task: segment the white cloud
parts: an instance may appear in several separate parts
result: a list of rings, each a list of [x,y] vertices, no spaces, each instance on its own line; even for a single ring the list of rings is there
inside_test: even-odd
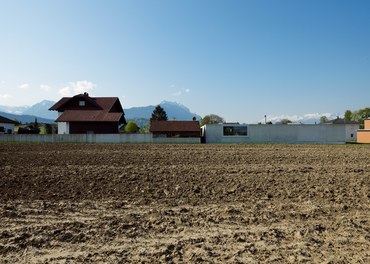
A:
[[[58,93],[63,96],[72,96],[77,94],[81,94],[85,92],[87,92],[94,89],[96,86],[97,85],[93,83],[86,80],[83,81],[71,82],[70,81],[69,85],[61,89],[60,89]]]
[[[71,88],[67,86],[68,87],[65,87],[59,90],[58,93],[63,96],[68,96],[72,95],[71,90]]]
[[[314,113],[312,114],[307,114],[303,115],[304,118],[309,119],[320,119],[320,117],[325,116],[328,118],[332,117],[334,115],[330,113]]]
[[[6,101],[11,98],[12,98],[12,95],[8,94],[0,94],[0,100],[2,101]]]
[[[189,93],[190,91],[190,89],[184,89],[180,90],[172,94],[173,96],[177,97],[181,96],[185,93]]]
[[[23,83],[25,84],[20,84],[18,87],[21,89],[27,89],[31,86],[27,83]]]
[[[46,85],[42,85],[44,84],[40,85],[40,89],[46,92],[49,92],[50,90],[50,86]]]
[[[97,85],[93,83],[86,80],[84,81],[78,81],[73,83],[72,81],[70,84],[72,88],[75,93],[80,93],[87,92],[95,88],[96,86]]]
[[[266,119],[267,119],[268,123],[270,121],[274,123],[277,122],[281,121],[283,119],[287,119],[293,122],[300,122],[304,123],[307,122],[311,122],[315,120],[319,121],[322,116],[326,116],[330,121],[330,119],[334,119],[338,116],[337,115],[330,113],[307,113],[309,114],[299,115],[289,115],[285,114],[279,115],[270,116],[268,115]],[[261,120],[258,122],[264,123],[265,119]]]

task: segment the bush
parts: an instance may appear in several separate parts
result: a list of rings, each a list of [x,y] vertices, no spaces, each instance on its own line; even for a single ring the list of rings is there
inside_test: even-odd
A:
[[[52,126],[49,124],[45,124],[44,130],[45,128],[45,134],[52,134]]]
[[[139,128],[136,124],[135,122],[131,121],[125,126],[125,129],[124,129],[126,133],[137,133],[139,129]]]

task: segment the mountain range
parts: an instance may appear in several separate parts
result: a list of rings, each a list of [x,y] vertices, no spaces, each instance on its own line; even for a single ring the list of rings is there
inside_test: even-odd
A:
[[[5,117],[10,118],[9,115],[16,116],[17,119],[22,122],[23,117],[21,116],[27,116],[32,117],[36,117],[40,118],[53,120],[57,118],[57,113],[54,111],[48,111],[48,110],[51,106],[55,104],[55,102],[47,100],[44,100],[31,106],[6,106],[0,105],[0,111]],[[28,121],[23,121],[26,122],[30,122]],[[30,121],[33,122],[34,120]]]
[[[31,106],[4,106],[0,105],[0,115],[13,120],[16,119],[22,123],[34,122],[36,117],[38,122],[45,123],[53,123],[57,116],[57,112],[47,110],[56,102],[47,100],[44,100]],[[194,116],[197,120],[201,120],[200,116],[193,113],[185,106],[175,102],[164,101],[159,104],[166,112],[169,120],[192,120]],[[135,107],[124,109],[126,121],[134,121],[140,128],[148,124],[152,113],[156,105],[148,105],[150,106]],[[335,119],[337,116],[330,113],[317,113],[313,114],[297,115],[288,116],[290,115],[268,116],[268,120],[274,123],[278,122],[282,119],[288,119],[296,123],[312,124],[320,122],[320,117],[324,115],[329,119]],[[262,124],[265,120],[260,120]]]
[[[57,116],[57,112],[47,110],[56,103],[48,100],[44,100],[31,106],[6,106],[0,105],[0,115],[13,120],[16,119],[22,123],[34,122],[36,117],[38,122],[45,123],[53,123]],[[200,116],[193,113],[185,106],[181,104],[173,102],[164,101],[160,103],[161,107],[166,111],[169,120],[192,120],[194,116],[198,120],[200,120]],[[154,105],[148,105],[150,106],[135,107],[124,109],[126,121],[135,121],[140,127],[148,124],[152,113],[155,107]]]

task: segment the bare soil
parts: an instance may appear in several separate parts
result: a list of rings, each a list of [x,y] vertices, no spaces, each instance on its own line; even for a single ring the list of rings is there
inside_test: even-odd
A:
[[[370,146],[365,145],[139,145],[89,144],[0,144],[0,263],[215,263],[370,263]]]

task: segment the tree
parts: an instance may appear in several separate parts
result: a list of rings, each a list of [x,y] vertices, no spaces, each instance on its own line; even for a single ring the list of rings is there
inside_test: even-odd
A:
[[[367,107],[363,108],[359,110],[358,109],[358,113],[360,117],[362,120],[366,119],[370,117],[370,107]]]
[[[129,121],[125,127],[125,129],[124,129],[126,133],[134,133],[138,132],[139,128],[135,122],[133,121]]]
[[[344,114],[344,119],[347,120],[352,120],[352,112],[350,110],[346,110]]]
[[[39,127],[38,123],[37,118],[35,118],[34,125],[35,128],[38,128]]]
[[[320,119],[320,123],[324,123],[328,121],[328,118],[325,116],[321,116]]]
[[[52,134],[52,128],[51,124],[45,124],[45,134]]]
[[[205,116],[201,119],[200,124],[202,126],[208,124],[218,124],[223,123],[225,122],[224,118],[221,117],[217,115],[213,114],[210,114]]]
[[[168,119],[167,114],[163,108],[159,105],[157,105],[153,111],[150,121],[156,120],[159,121],[167,121]]]
[[[360,117],[358,111],[356,110],[357,111],[353,111],[352,114],[351,120],[358,122],[360,121]]]
[[[139,129],[139,133],[149,133],[149,125],[146,125],[144,126]]]
[[[286,125],[287,124],[292,123],[292,121],[291,120],[284,118],[286,119],[281,119],[279,123],[282,124]]]

